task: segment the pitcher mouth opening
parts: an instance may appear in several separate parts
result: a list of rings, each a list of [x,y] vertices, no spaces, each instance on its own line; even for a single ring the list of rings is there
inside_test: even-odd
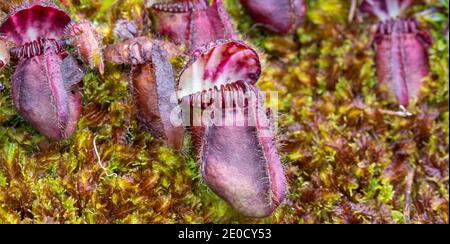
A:
[[[224,85],[235,83],[239,81],[243,81],[253,85],[259,79],[261,72],[261,66],[258,54],[248,46],[240,42],[231,40],[221,40],[206,46],[193,53],[193,57],[180,76],[177,95],[180,100],[187,96],[218,88]]]

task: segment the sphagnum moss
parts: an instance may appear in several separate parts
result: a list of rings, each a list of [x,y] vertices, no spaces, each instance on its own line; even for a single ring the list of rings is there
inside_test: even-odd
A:
[[[425,0],[412,11],[420,11],[435,6],[447,8],[447,13],[421,17],[420,24],[431,32],[434,41],[430,53],[431,73],[421,96],[410,108],[411,116],[399,116],[397,103],[387,95],[387,90],[377,84],[369,23],[347,22],[349,3],[343,0],[323,1],[308,1],[309,11],[304,25],[294,35],[280,37],[255,27],[235,0],[227,0],[226,4],[242,37],[257,48],[265,59],[263,76],[259,85],[260,89],[279,91],[279,142],[288,179],[289,192],[287,201],[273,216],[265,219],[251,219],[240,216],[206,187],[199,176],[199,168],[187,145],[181,154],[163,147],[161,143],[142,130],[135,119],[134,101],[130,94],[126,67],[115,67],[108,65],[104,77],[91,72],[85,77],[83,91],[83,115],[74,136],[65,142],[51,143],[26,124],[14,110],[10,96],[11,67],[0,75],[0,82],[5,88],[0,93],[0,223],[448,223],[449,180],[448,43],[442,31],[447,26],[448,1]],[[150,25],[141,1],[92,1],[64,1],[71,14],[92,20],[105,36],[104,44],[114,42],[111,27],[119,17],[132,20],[146,19],[141,24]],[[174,60],[175,64],[182,66],[183,60]]]

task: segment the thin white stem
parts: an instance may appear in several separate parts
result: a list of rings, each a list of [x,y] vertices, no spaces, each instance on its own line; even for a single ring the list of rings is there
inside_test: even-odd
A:
[[[96,142],[97,136],[95,136],[93,141],[94,151],[98,160],[98,163],[99,165],[103,170],[107,176],[108,177],[116,177],[119,176],[115,173],[110,174],[107,169],[103,164],[101,160],[100,156],[98,152]]]

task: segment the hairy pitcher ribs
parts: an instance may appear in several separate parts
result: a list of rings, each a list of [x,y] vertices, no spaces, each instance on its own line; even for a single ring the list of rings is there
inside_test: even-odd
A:
[[[224,199],[235,209],[247,217],[263,217],[271,215],[276,208],[282,203],[286,192],[286,181],[284,173],[276,147],[272,125],[267,110],[264,109],[265,97],[255,86],[261,72],[261,67],[258,54],[248,46],[243,43],[232,40],[219,40],[195,51],[191,60],[180,76],[178,94],[182,101],[182,108],[184,121],[191,133],[195,152],[198,157],[201,168],[201,172],[206,184],[217,194]]]
[[[412,19],[403,19],[399,16],[415,1],[411,0],[365,0],[360,7],[362,11],[376,15],[380,21],[377,25],[377,30],[375,37],[374,45],[376,56],[377,73],[379,82],[386,84],[395,95],[402,106],[407,107],[411,100],[418,97],[424,80],[429,74],[429,65],[428,50],[431,45],[431,38],[427,32],[419,30],[417,22]]]
[[[70,42],[75,46],[83,60],[87,62],[91,67],[98,66],[101,72],[103,71],[103,61],[99,43],[95,31],[89,22],[73,23],[69,15],[50,1],[26,1],[22,5],[12,8],[9,14],[0,24],[0,47],[2,67],[9,61],[5,47],[4,40],[14,44],[8,48],[13,59],[18,61],[12,80],[12,95],[15,106],[24,119],[49,139],[58,140],[70,137],[76,127],[81,111],[81,95],[78,90],[79,83],[83,78],[85,73],[84,69],[66,49],[66,42]]]

